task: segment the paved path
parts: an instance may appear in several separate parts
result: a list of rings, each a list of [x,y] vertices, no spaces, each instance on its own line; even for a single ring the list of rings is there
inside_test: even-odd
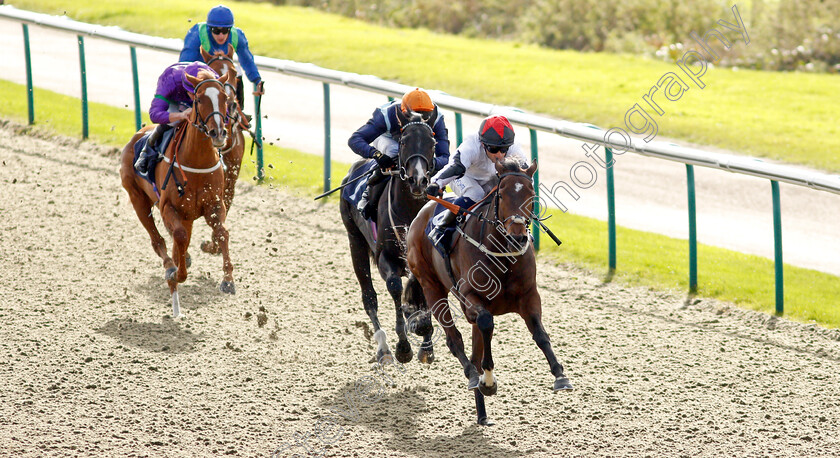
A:
[[[696,172],[698,238],[699,242],[772,258],[773,254],[773,229],[770,184],[765,180],[697,167]],[[685,168],[682,164],[625,153],[615,164],[618,225],[687,239]],[[835,227],[840,220],[840,196],[781,184],[785,262],[840,275],[840,242],[835,235]],[[264,72],[268,92],[263,102],[265,136],[268,142],[316,154],[323,154],[323,93],[321,83]],[[33,26],[30,31],[35,86],[79,97],[78,50],[74,35]],[[85,38],[89,96],[92,101],[133,109],[129,51],[127,46],[101,40]],[[332,153],[335,159],[351,162],[355,157],[346,146],[346,140],[353,130],[365,122],[375,106],[385,102],[384,97],[338,86],[331,86]],[[568,182],[571,165],[585,159],[580,142],[540,133],[541,181],[548,186],[561,180]],[[19,24],[0,19],[0,37],[7,46],[5,79],[25,84],[22,32]],[[140,66],[141,103],[145,108],[150,102],[159,72],[177,58],[173,54],[137,49]],[[563,201],[572,213],[606,220],[605,179],[601,168],[594,186],[580,192],[580,201]],[[465,133],[476,129],[481,119],[464,116]],[[529,148],[528,132],[520,127],[518,138]],[[455,136],[453,115],[447,111],[453,142]],[[37,112],[36,90],[36,121],[45,114]],[[705,267],[700,258],[700,276]]]

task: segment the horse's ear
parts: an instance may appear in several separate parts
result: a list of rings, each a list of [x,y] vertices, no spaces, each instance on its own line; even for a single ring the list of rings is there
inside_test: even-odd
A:
[[[201,80],[198,78],[188,74],[185,75],[187,79],[193,87],[196,87]]]
[[[497,161],[494,166],[496,171],[497,175],[501,175],[504,171],[505,170],[503,165],[502,162],[504,161]]]
[[[228,45],[228,49],[226,55],[227,57],[232,59],[233,57],[234,52],[234,48],[232,44],[230,42]]]
[[[538,163],[536,159],[535,159],[531,165],[526,171],[526,174],[532,178],[538,168]]]
[[[204,62],[207,62],[212,59],[212,55],[207,52],[203,47],[200,47],[200,51],[202,58]]]

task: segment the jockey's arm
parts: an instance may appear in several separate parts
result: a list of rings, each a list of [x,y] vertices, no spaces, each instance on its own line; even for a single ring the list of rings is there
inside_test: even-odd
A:
[[[446,166],[450,158],[450,142],[448,138],[448,131],[443,120],[443,116],[441,114],[433,129],[435,136],[436,143],[435,148],[435,170],[440,170]]]
[[[437,184],[443,189],[448,184],[456,179],[463,177],[466,172],[468,166],[463,163],[460,151],[456,151],[454,155],[450,157],[449,162],[433,177],[431,181]]]
[[[369,144],[381,135],[387,132],[387,128],[384,119],[377,108],[367,123],[355,131],[350,137],[348,141],[348,145],[353,152],[364,158],[370,158],[377,150]]]
[[[261,76],[254,61],[254,57],[250,51],[247,40],[241,29],[237,29],[238,37],[239,35],[236,51],[240,64],[250,82],[257,84],[257,89],[254,93],[254,95],[262,95],[263,92]]]

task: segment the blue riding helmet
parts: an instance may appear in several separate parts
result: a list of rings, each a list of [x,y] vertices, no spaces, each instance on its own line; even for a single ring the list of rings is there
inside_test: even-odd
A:
[[[215,6],[208,13],[206,23],[208,27],[233,27],[234,23],[234,17],[232,11],[228,8],[222,5]]]

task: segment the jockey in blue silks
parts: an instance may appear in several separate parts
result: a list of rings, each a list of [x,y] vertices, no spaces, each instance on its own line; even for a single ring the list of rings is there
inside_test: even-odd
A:
[[[418,88],[406,93],[401,100],[388,103],[375,109],[367,123],[354,132],[348,140],[348,144],[352,151],[364,158],[373,158],[379,167],[369,180],[357,208],[366,219],[372,219],[383,187],[378,187],[370,194],[374,186],[382,181],[385,176],[382,172],[399,164],[399,143],[402,126],[414,116],[419,116],[432,128],[436,142],[435,151],[434,170],[439,170],[445,166],[449,159],[449,150],[450,144],[443,116],[426,92]]]
[[[182,121],[187,119],[191,113],[195,89],[185,76],[189,75],[195,77],[202,71],[210,73],[215,79],[219,76],[208,66],[201,62],[179,62],[166,68],[158,79],[157,87],[149,112],[151,122],[158,124],[151,135],[134,165],[137,170],[143,174],[147,173],[148,159],[152,156],[158,154],[156,150],[158,143],[164,132],[177,125]]]
[[[249,80],[257,86],[254,95],[264,95],[264,84],[248,46],[248,42],[242,30],[234,26],[234,16],[230,9],[222,5],[218,5],[209,11],[205,22],[194,25],[186,34],[179,60],[183,62],[202,61],[201,48],[212,55],[218,52],[225,54],[228,50],[228,44],[232,45],[238,56],[241,66]],[[244,107],[243,89],[241,76],[237,78],[237,94],[240,107]]]

